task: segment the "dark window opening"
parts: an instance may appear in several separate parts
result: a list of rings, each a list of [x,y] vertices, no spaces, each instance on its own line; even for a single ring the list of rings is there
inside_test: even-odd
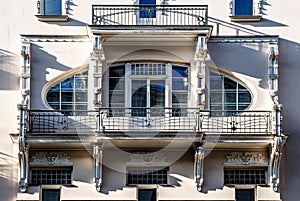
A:
[[[236,201],[254,201],[255,199],[254,193],[254,189],[236,189],[235,192],[236,197]]]
[[[138,192],[138,201],[155,201],[157,200],[156,195],[156,189],[139,189]]]
[[[60,189],[43,189],[42,192],[42,201],[60,201]]]

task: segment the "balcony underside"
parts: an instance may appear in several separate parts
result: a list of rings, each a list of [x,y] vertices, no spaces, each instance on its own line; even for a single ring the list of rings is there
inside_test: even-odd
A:
[[[177,148],[186,148],[193,147],[197,144],[203,144],[204,149],[249,149],[253,148],[258,149],[267,149],[274,141],[274,135],[235,135],[237,134],[229,135],[208,134],[196,132],[148,132],[144,133],[138,132],[131,132],[127,133],[121,132],[96,132],[98,133],[88,135],[74,134],[50,134],[46,137],[44,133],[31,135],[27,137],[26,141],[30,146],[31,148],[42,149],[60,148],[77,149],[90,149],[93,143],[103,143],[105,148],[138,149],[148,149]]]

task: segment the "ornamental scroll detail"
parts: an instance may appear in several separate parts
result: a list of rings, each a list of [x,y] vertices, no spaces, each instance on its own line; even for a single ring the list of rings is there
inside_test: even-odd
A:
[[[265,160],[265,155],[264,157],[261,153],[253,152],[232,152],[226,156],[225,165],[268,165],[266,161]]]
[[[168,164],[167,159],[166,161],[166,156],[163,154],[159,154],[145,153],[141,153],[139,154],[134,154],[130,155],[130,161],[126,163],[128,164],[126,165],[164,165]]]
[[[32,158],[33,159],[30,163],[31,166],[71,166],[73,165],[71,161],[70,160],[70,156],[67,154],[63,152],[36,152]]]

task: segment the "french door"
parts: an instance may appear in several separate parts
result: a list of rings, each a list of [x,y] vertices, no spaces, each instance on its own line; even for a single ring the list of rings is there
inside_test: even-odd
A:
[[[157,79],[145,78],[143,79],[132,79],[131,82],[131,107],[133,107],[131,114],[131,116],[141,117],[158,116],[163,116],[164,114],[164,110],[162,109],[166,106],[165,103],[165,84],[166,80],[164,79]]]

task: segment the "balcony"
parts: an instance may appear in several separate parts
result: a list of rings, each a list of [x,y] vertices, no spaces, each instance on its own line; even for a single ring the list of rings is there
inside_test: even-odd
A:
[[[121,5],[117,6],[113,5],[92,5],[92,25],[103,26],[196,26],[207,25],[208,14],[207,13],[208,7],[205,5],[166,5]]]
[[[111,136],[117,133],[128,133],[133,132],[139,135],[154,132],[167,135],[174,132],[185,133],[201,133],[215,135],[271,135],[272,131],[272,113],[268,111],[203,111],[196,108],[102,108],[96,111],[56,111],[34,110],[28,111],[27,118],[28,123],[27,132],[30,135],[39,134],[43,135],[56,133],[60,135],[79,134],[87,134],[100,133]]]

